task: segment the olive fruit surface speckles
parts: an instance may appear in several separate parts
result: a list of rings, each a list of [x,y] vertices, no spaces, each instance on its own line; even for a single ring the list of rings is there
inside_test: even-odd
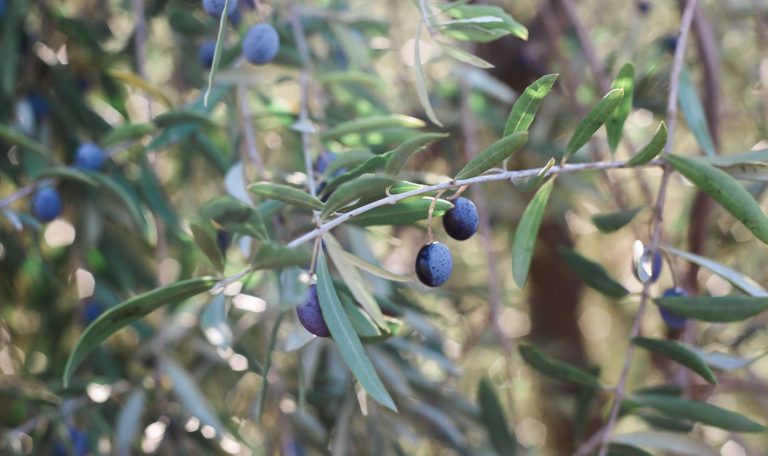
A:
[[[415,267],[417,276],[422,283],[431,287],[436,287],[445,283],[450,277],[452,270],[452,256],[450,251],[447,246],[439,242],[432,242],[422,247],[417,254]]]
[[[316,336],[323,337],[328,337],[331,335],[322,314],[319,302],[316,285],[312,284],[309,288],[305,303],[297,307],[297,315],[300,322],[305,329]]]
[[[445,213],[442,218],[443,226],[446,232],[453,238],[457,240],[464,240],[468,239],[477,231],[478,225],[478,215],[476,207],[473,202],[464,197],[460,197],[453,201],[454,207]]]
[[[280,44],[279,36],[275,28],[268,24],[263,23],[255,25],[248,30],[243,40],[242,46],[243,54],[246,60],[253,64],[265,64],[271,62],[276,56],[279,50]]]
[[[31,206],[33,214],[40,220],[44,222],[50,222],[60,215],[62,205],[61,198],[57,190],[51,187],[42,187],[34,195]]]
[[[662,307],[659,307],[660,314],[665,324],[672,329],[680,329],[684,328],[687,321],[687,319],[668,310]],[[662,295],[664,297],[688,297],[688,293],[681,287],[673,287],[675,288],[670,288],[664,291]]]

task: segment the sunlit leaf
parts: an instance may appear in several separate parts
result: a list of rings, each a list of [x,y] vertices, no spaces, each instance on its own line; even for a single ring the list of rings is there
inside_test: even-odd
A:
[[[654,159],[663,149],[666,144],[668,133],[666,125],[662,120],[651,141],[632,157],[627,163],[630,166],[636,166],[644,164]]]
[[[357,200],[374,197],[379,195],[384,196],[384,190],[396,181],[393,177],[386,175],[368,174],[343,184],[336,189],[328,199],[322,212],[320,217],[325,217],[343,208]]]
[[[301,190],[287,185],[277,184],[269,182],[258,182],[248,186],[248,190],[264,198],[278,200],[287,204],[310,210],[322,210],[323,204],[320,200]]]
[[[430,100],[426,85],[426,83],[420,51],[420,45],[422,22],[419,22],[416,34],[414,46],[414,66],[417,94],[420,102],[428,118],[435,124],[442,127],[443,125],[435,113]]]
[[[428,218],[429,209],[434,199],[430,197],[414,197],[405,199],[393,205],[385,205],[366,212],[351,219],[349,223],[360,226],[389,225],[409,225]],[[439,217],[452,208],[453,204],[445,200],[439,199],[435,205],[433,213],[433,217]]]
[[[621,89],[625,92],[621,101],[606,122],[606,130],[610,149],[612,153],[616,150],[621,139],[623,131],[624,124],[632,110],[634,91],[635,66],[631,63],[626,63],[619,71],[616,78],[611,85],[612,89]]]
[[[701,190],[708,194],[733,216],[740,221],[759,239],[768,244],[768,218],[752,195],[728,174],[699,159],[669,154],[665,154],[665,158],[673,167]]]
[[[562,161],[566,162],[570,157],[590,140],[598,129],[605,123],[620,103],[624,95],[623,89],[613,89],[604,96],[577,126],[569,141],[566,146],[564,156]]]
[[[554,180],[550,180],[543,186],[539,189],[528,205],[521,218],[517,226],[513,243],[512,252],[512,267],[513,277],[518,286],[522,288],[526,282],[538,235],[542,219],[549,197],[554,186]]]
[[[385,170],[386,173],[394,176],[399,173],[409,158],[415,153],[421,150],[432,142],[449,136],[449,134],[443,133],[426,133],[414,137],[405,141],[394,150],[390,152]]]
[[[444,41],[439,41],[438,43],[445,52],[454,59],[481,69],[489,69],[494,67],[494,65],[487,61],[479,57],[456,46],[454,46]]]
[[[527,131],[532,123],[536,113],[544,99],[548,95],[558,76],[557,74],[549,74],[542,77],[527,87],[515,102],[511,110],[507,119],[504,131],[504,136],[523,131]]]
[[[456,174],[455,180],[459,180],[466,179],[480,175],[494,167],[498,166],[526,143],[528,138],[528,133],[522,131],[507,135],[484,150],[475,157]]]

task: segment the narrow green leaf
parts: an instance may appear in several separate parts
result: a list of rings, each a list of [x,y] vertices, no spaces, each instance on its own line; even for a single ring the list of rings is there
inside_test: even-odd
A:
[[[323,236],[323,242],[329,255],[339,274],[355,299],[362,307],[379,327],[386,328],[385,318],[372,294],[368,290],[372,287],[366,283],[358,270],[350,263],[346,260],[345,253],[341,246],[332,235],[328,234]]]
[[[384,190],[396,181],[393,177],[387,175],[373,174],[364,175],[352,181],[347,182],[338,187],[329,197],[321,214],[321,217],[325,217],[347,206],[357,200],[374,197],[379,195],[384,196]]]
[[[274,351],[277,341],[280,327],[287,312],[281,312],[274,323],[271,331],[267,349],[264,358],[261,371],[263,374],[264,380],[261,389],[256,411],[257,422],[260,424],[266,402],[269,386],[269,381],[267,381],[267,374],[271,368],[272,360],[272,354]]]
[[[612,442],[626,445],[630,445],[688,456],[720,456],[721,453],[705,444],[700,438],[696,438],[675,432],[655,431],[640,431],[631,433],[619,435],[612,437]]]
[[[226,296],[224,293],[219,293],[207,304],[200,315],[199,322],[201,330],[210,343],[217,348],[224,350],[230,349],[233,337],[233,332],[227,319]]]
[[[428,118],[435,124],[442,127],[443,125],[437,117],[431,104],[426,86],[426,82],[424,74],[420,52],[420,43],[422,26],[422,22],[419,21],[415,38],[414,51],[414,69],[415,73],[417,94],[420,102]]]
[[[407,193],[407,192],[423,188],[425,185],[406,181],[399,181],[390,186],[388,190],[390,194],[394,195],[396,194]],[[409,201],[408,199],[403,201]]]
[[[700,159],[718,167],[725,167],[744,164],[763,164],[768,163],[768,148],[763,149],[751,150],[750,151],[733,153],[725,155],[719,155],[712,157],[701,157]]]
[[[219,25],[213,59],[208,78],[207,87],[203,99],[203,104],[207,107],[213,84],[214,78],[222,57],[226,34],[229,6],[230,2],[235,0],[225,0],[223,11],[219,20]]]
[[[366,117],[345,122],[320,133],[321,139],[326,140],[335,139],[351,133],[361,133],[394,127],[421,128],[425,126],[425,123],[419,119],[405,115],[395,114],[390,115],[379,115]]]
[[[302,247],[292,248],[272,243],[263,243],[256,254],[252,266],[254,270],[267,269],[280,269],[290,267],[304,267],[308,266],[311,260],[311,253],[308,248]]]
[[[487,61],[479,57],[456,46],[454,46],[444,41],[438,41],[438,43],[445,52],[454,59],[467,64],[483,69],[487,69],[494,68],[494,65]]]
[[[397,175],[411,156],[436,140],[448,137],[448,133],[425,133],[409,139],[404,142],[394,150],[388,154],[389,156],[385,170],[386,174]]]
[[[697,296],[699,297],[660,297],[654,298],[654,302],[661,307],[681,316],[708,322],[718,322],[722,323],[742,321],[757,315],[768,309],[768,297],[729,296],[715,297]]]
[[[589,141],[601,125],[605,123],[622,100],[624,93],[623,89],[613,89],[605,95],[577,126],[569,141],[566,146],[565,153],[562,160],[563,164],[577,151]]]
[[[524,344],[519,346],[519,351],[524,361],[533,368],[545,376],[568,383],[573,383],[590,388],[601,389],[602,386],[597,378],[593,375],[571,364],[550,358],[534,346]]]
[[[333,71],[319,74],[313,78],[315,81],[321,84],[338,84],[346,88],[349,84],[365,86],[375,89],[382,89],[385,84],[382,79],[373,74],[367,73],[357,70],[347,70],[343,71]]]
[[[619,299],[625,297],[629,292],[611,276],[603,266],[584,257],[573,250],[562,247],[558,251],[566,262],[581,278],[587,285],[604,294],[607,296]]]
[[[287,185],[277,184],[269,182],[258,182],[248,186],[248,190],[264,198],[271,199],[284,202],[291,205],[310,210],[322,210],[323,204],[320,200],[301,190]]]
[[[348,318],[336,293],[326,261],[324,254],[321,249],[317,257],[317,288],[320,305],[323,316],[344,360],[360,384],[374,400],[393,411],[397,411],[395,404],[379,378]]]
[[[740,369],[750,365],[768,355],[768,351],[750,358],[744,358],[720,352],[706,352],[695,346],[689,346],[688,348],[696,353],[712,368],[723,371],[732,371]]]
[[[665,158],[673,167],[701,190],[709,195],[738,220],[742,222],[756,237],[765,243],[768,243],[768,218],[752,195],[728,174],[698,159],[669,154],[665,154]]]
[[[359,307],[348,296],[340,295],[339,297],[343,307],[357,335],[361,338],[361,342],[365,341],[365,339],[374,339],[381,336],[382,332],[379,328],[365,312]]]
[[[192,232],[194,242],[201,250],[211,262],[218,272],[222,272],[224,268],[224,258],[217,242],[215,232],[212,226],[203,222],[190,222],[190,229]]]
[[[672,418],[686,419],[727,430],[738,432],[764,432],[766,427],[740,414],[706,403],[692,401],[676,397],[640,394],[632,396],[632,400],[644,406],[650,407]]]
[[[145,390],[141,387],[137,387],[128,396],[119,412],[115,428],[115,451],[118,456],[127,456],[132,454],[132,450],[133,444],[139,434],[141,427],[146,395]]]
[[[619,104],[606,122],[606,129],[609,146],[612,153],[615,152],[622,137],[623,127],[632,109],[635,80],[635,66],[631,63],[626,63],[619,71],[616,78],[613,82],[612,89],[622,89],[624,92],[624,96]]]
[[[344,251],[343,252],[344,259],[358,268],[379,277],[398,282],[409,282],[412,280],[410,277],[398,274],[388,271],[380,266],[369,262],[360,257],[348,252]]]
[[[528,138],[528,133],[524,131],[509,134],[484,150],[474,158],[463,168],[456,174],[455,180],[460,180],[478,176],[492,168],[499,165],[525,144]]]
[[[768,292],[759,284],[749,277],[731,268],[706,257],[683,251],[670,246],[662,246],[661,248],[665,251],[703,267],[713,272],[723,278],[742,291],[752,296],[759,297],[768,297]]]
[[[148,230],[147,222],[141,210],[138,198],[131,196],[126,188],[119,182],[108,175],[100,173],[89,173],[89,177],[95,180],[102,186],[108,190],[118,198],[123,203],[137,227],[146,237]]]
[[[427,219],[429,208],[432,204],[433,198],[429,197],[415,197],[403,200],[393,205],[385,205],[364,213],[351,219],[349,223],[360,226],[389,225],[409,225],[419,221]],[[433,217],[439,217],[452,208],[453,204],[448,201],[440,199],[436,204],[433,213]]]
[[[517,452],[517,442],[514,436],[509,430],[505,414],[498,398],[488,378],[484,378],[479,382],[477,395],[480,409],[481,419],[488,433],[494,448],[499,455],[505,455],[514,456]]]
[[[478,42],[485,42],[500,38],[509,34],[513,35],[524,40],[528,40],[528,31],[526,27],[517,21],[500,7],[495,5],[484,5],[474,4],[470,5],[460,4],[447,10],[449,15],[459,20],[464,19],[488,18],[475,23],[468,23],[464,24],[458,23],[453,26],[456,32],[465,32],[465,34],[449,34],[455,38]],[[461,29],[462,24],[467,29]],[[477,34],[470,33],[473,31],[478,32]],[[490,20],[494,18],[501,20]],[[486,32],[485,35],[479,32]]]
[[[322,193],[328,195],[334,192],[338,187],[363,175],[378,172],[387,165],[389,157],[390,156],[386,154],[372,156],[361,164],[328,182]]]
[[[603,214],[597,214],[591,217],[593,224],[602,232],[607,233],[614,232],[622,228],[631,222],[633,219],[644,207],[639,207],[631,209]]]
[[[634,156],[626,163],[630,166],[636,166],[644,164],[654,159],[663,149],[667,141],[668,131],[665,123],[661,121],[651,141],[645,146]]]
[[[636,337],[632,339],[632,343],[649,351],[660,354],[685,366],[697,373],[703,378],[716,386],[717,382],[716,377],[704,361],[697,354],[678,342],[672,340],[648,338],[644,337]]]
[[[182,301],[199,294],[209,289],[216,283],[216,279],[211,277],[201,277],[182,281],[141,294],[107,310],[89,326],[83,332],[69,356],[63,375],[63,383],[66,388],[75,370],[85,358],[89,354],[105,340],[120,329],[154,311],[162,306]]]
[[[540,170],[536,175],[529,177],[516,179],[512,181],[513,184],[518,190],[526,192],[531,190],[539,186],[549,174],[550,169],[554,166],[556,162],[554,158],[550,158],[546,165],[540,169]]]
[[[35,178],[56,178],[75,181],[91,186],[97,186],[98,182],[90,175],[97,173],[85,172],[75,168],[60,166],[44,168],[41,172],[36,174]]]
[[[516,229],[512,250],[512,267],[513,277],[519,288],[524,287],[528,274],[538,234],[545,208],[554,185],[554,180],[550,180],[545,185],[540,188],[532,199],[524,212]]]
[[[221,439],[224,434],[225,428],[222,422],[215,414],[206,397],[202,392],[196,382],[196,381],[188,371],[170,357],[164,357],[160,365],[162,372],[170,378],[172,385],[172,390],[177,397],[182,408],[185,412],[199,420],[201,425],[206,425],[212,427],[215,431],[216,438]]]
[[[511,110],[507,119],[504,131],[504,136],[523,131],[527,131],[532,123],[536,113],[544,99],[548,94],[553,86],[558,76],[557,74],[549,74],[542,77],[527,87],[515,102]]]
[[[678,100],[687,124],[708,157],[712,157],[717,155],[704,112],[698,93],[687,69],[683,67],[679,79],[679,83]]]
[[[167,128],[176,125],[193,123],[211,126],[215,125],[212,121],[210,116],[206,111],[191,109],[188,108],[169,111],[156,116],[152,121],[158,126],[162,128]]]

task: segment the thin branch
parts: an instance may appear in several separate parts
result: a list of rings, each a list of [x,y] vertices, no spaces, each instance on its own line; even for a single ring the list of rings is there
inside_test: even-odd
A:
[[[438,191],[483,183],[519,179],[534,176],[540,173],[544,168],[535,168],[531,169],[501,172],[494,174],[486,174],[470,178],[458,180],[453,180],[429,186],[425,186],[405,193],[392,195],[370,203],[342,214],[293,240],[287,246],[292,248],[303,244],[325,233],[357,216],[379,207],[393,204],[408,198]],[[577,164],[570,164],[554,166],[547,172],[547,176],[558,174],[567,174],[590,170],[602,170],[626,168],[633,168],[625,161],[602,161]],[[641,166],[646,167],[656,167],[664,165],[662,160],[655,160]]]
[[[698,0],[688,0],[683,13],[680,27],[679,36],[670,77],[670,90],[668,95],[667,112],[667,123],[670,132],[664,149],[669,152],[674,140],[677,112],[677,100],[679,84],[679,77],[682,69],[686,42]],[[616,424],[621,403],[625,395],[627,380],[633,357],[635,348],[633,344],[629,344],[626,351],[624,361],[617,386],[615,388],[613,402],[607,423],[602,432],[600,450],[598,456],[606,456],[608,449],[608,444],[613,430]],[[660,241],[663,223],[663,214],[666,198],[666,193],[671,171],[670,167],[666,162],[663,167],[663,174],[655,206],[655,216],[653,232],[648,249],[652,257],[656,253]],[[630,340],[639,334],[642,320],[649,296],[651,281],[649,280],[643,284],[641,299],[630,334]]]

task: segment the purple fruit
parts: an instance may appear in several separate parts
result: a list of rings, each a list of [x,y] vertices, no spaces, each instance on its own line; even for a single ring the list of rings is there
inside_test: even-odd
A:
[[[55,188],[45,186],[38,189],[33,198],[32,203],[32,212],[38,219],[44,222],[50,222],[60,215],[62,206],[61,199],[59,194]]]
[[[319,174],[323,174],[327,169],[337,158],[336,152],[329,151],[325,151],[318,157],[315,163],[315,171]]]
[[[216,17],[220,17],[225,7],[225,0],[203,0],[202,4],[205,11],[210,15]],[[228,15],[231,15],[237,8],[238,0],[229,0],[228,10],[227,11]]]
[[[278,53],[280,45],[280,40],[277,31],[271,25],[262,23],[255,25],[248,30],[243,40],[242,48],[245,59],[254,64],[265,64],[271,62]]]
[[[90,298],[85,300],[82,312],[83,320],[86,325],[90,325],[94,321],[101,315],[104,309],[98,300],[94,298]]]
[[[417,276],[422,283],[431,287],[436,287],[445,283],[450,277],[452,270],[452,256],[450,251],[447,246],[439,242],[432,242],[422,247],[417,254],[415,267]]]
[[[668,327],[672,329],[684,329],[687,319],[668,310],[662,307],[658,307],[663,320]],[[664,291],[662,295],[664,297],[686,297],[690,295],[681,287],[673,287],[675,288],[670,288]]]
[[[316,285],[310,285],[305,303],[297,307],[297,315],[300,322],[305,329],[316,336],[323,337],[328,337],[331,335],[329,330],[323,317],[319,302]]]
[[[74,164],[75,167],[80,169],[94,171],[98,171],[102,169],[106,160],[106,154],[101,148],[94,144],[90,143],[83,143],[77,148]]]
[[[468,239],[477,231],[478,225],[478,215],[476,207],[473,202],[466,198],[460,197],[453,201],[454,207],[445,213],[442,218],[443,225],[446,232],[453,238],[457,240],[464,240]]]
[[[198,57],[201,64],[204,68],[209,69],[212,67],[216,45],[215,41],[211,40],[204,43],[199,47],[198,52]]]

